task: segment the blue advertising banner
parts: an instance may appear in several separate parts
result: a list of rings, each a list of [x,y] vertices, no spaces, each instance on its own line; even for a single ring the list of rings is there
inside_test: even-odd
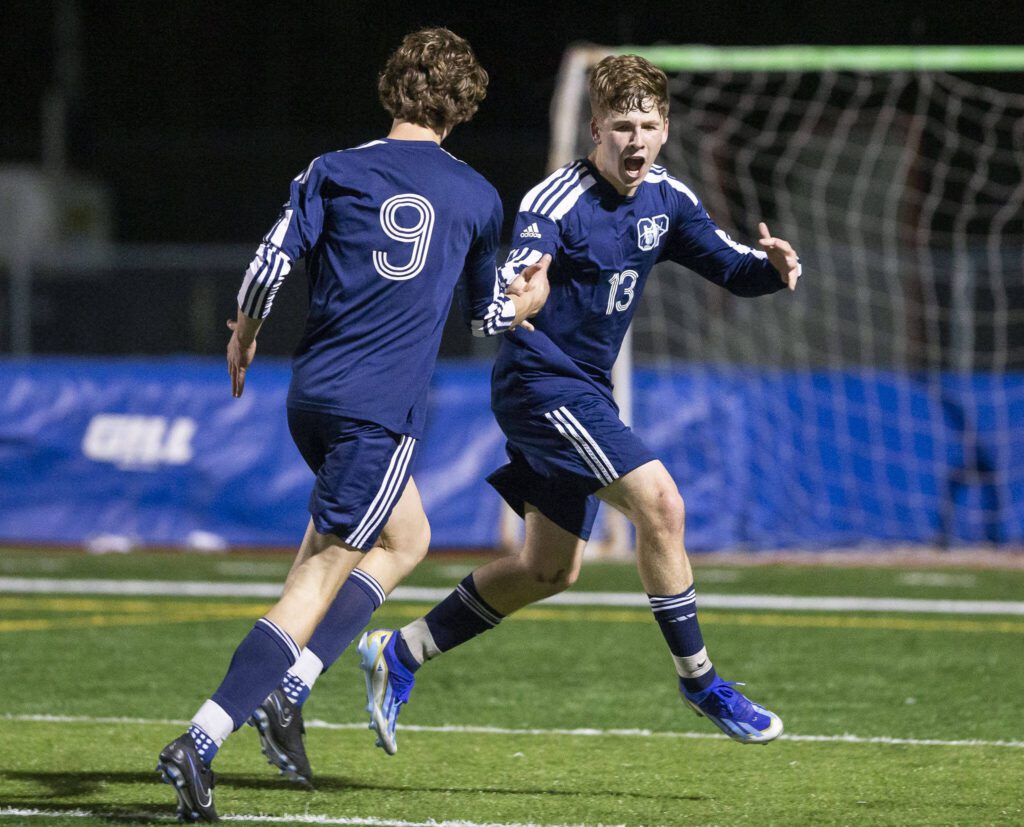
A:
[[[794,372],[685,366],[668,371],[636,372],[634,426],[676,478],[687,504],[687,544],[690,549],[816,547],[903,543],[1024,543],[1024,376],[992,375],[924,377],[875,371]],[[232,399],[223,361],[190,359],[38,359],[0,359],[0,541],[38,543],[218,547],[298,544],[305,528],[312,475],[293,446],[285,421],[288,363],[262,360],[249,376],[243,398]],[[433,379],[428,426],[413,471],[432,525],[433,547],[496,547],[502,505],[483,477],[504,462],[504,440],[489,411],[487,363],[441,363]]]
[[[287,427],[285,401],[290,373],[288,363],[264,359],[250,372],[243,397],[232,399],[226,369],[220,360],[173,359],[119,360],[34,359],[0,361],[0,539],[42,543],[139,544],[215,548],[219,546],[298,545],[308,521],[307,503],[313,477],[294,446]],[[486,370],[454,367],[439,374],[433,396],[434,412],[425,442],[431,448],[421,453],[413,469],[433,525],[435,545],[493,546],[500,505],[498,495],[482,490],[481,477],[503,460],[503,441],[488,407]]]

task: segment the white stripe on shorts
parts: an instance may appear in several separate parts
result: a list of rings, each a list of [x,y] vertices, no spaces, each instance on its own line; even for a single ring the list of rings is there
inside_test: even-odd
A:
[[[378,492],[360,522],[344,541],[355,548],[360,548],[383,520],[393,506],[399,492],[401,482],[404,478],[416,442],[414,438],[404,435],[391,458],[388,468]]]
[[[607,472],[600,464],[597,457],[587,442],[584,441],[578,433],[564,417],[564,408],[544,414],[553,423],[560,434],[571,442],[577,452],[588,466],[593,474],[601,481],[603,485],[608,485],[611,481]]]
[[[610,484],[619,476],[603,451],[593,438],[565,406],[545,414],[545,416],[565,438],[569,440],[599,481],[606,485]]]

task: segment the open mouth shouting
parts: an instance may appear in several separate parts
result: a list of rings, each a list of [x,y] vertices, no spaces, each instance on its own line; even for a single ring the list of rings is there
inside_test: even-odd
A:
[[[624,165],[626,172],[632,176],[638,175],[643,169],[645,165],[645,159],[640,156],[632,156],[624,159]]]

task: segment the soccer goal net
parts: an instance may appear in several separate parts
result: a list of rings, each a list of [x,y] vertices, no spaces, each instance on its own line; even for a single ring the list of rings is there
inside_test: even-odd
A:
[[[659,265],[646,287],[616,381],[625,414],[668,466],[687,501],[687,545],[699,549],[923,545],[1024,544],[1024,94],[1024,48],[835,48],[579,47],[566,53],[552,108],[552,168],[591,151],[587,70],[609,53],[640,53],[667,72],[671,93],[669,138],[659,161],[698,194],[711,217],[737,241],[755,245],[759,220],[799,250],[804,274],[796,293],[741,300],[671,263]]]

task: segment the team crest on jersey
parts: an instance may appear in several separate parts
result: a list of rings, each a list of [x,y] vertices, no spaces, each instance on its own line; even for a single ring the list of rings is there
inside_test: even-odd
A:
[[[668,216],[663,214],[652,217],[642,218],[637,223],[638,241],[639,249],[645,251],[651,250],[658,246],[661,236],[668,230],[669,222]]]

